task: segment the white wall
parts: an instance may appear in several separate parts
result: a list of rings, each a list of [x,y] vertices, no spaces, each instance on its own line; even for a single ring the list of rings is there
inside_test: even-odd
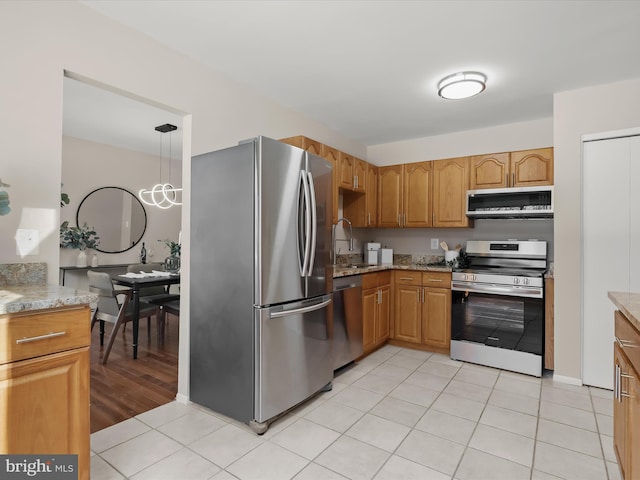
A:
[[[553,122],[551,117],[537,120],[503,125],[474,130],[465,131],[367,147],[367,158],[371,163],[381,166],[457,157],[463,156],[505,152],[553,146]]]
[[[366,157],[366,147],[275,103],[134,31],[109,19],[78,3],[69,1],[23,2],[0,2],[0,43],[5,46],[2,57],[3,74],[0,78],[0,128],[3,140],[3,154],[0,166],[0,178],[11,185],[9,190],[12,212],[0,218],[0,263],[42,261],[48,263],[48,281],[58,283],[61,163],[62,152],[63,76],[65,70],[138,97],[165,109],[184,114],[183,187],[189,192],[190,156],[235,144],[240,140],[259,135],[277,138],[303,134],[358,156]],[[180,312],[185,321],[180,323],[179,394],[186,395],[188,391],[188,303]],[[23,258],[16,254],[15,233],[18,228],[37,229],[41,240],[38,254]],[[190,204],[187,194],[182,210],[182,224],[184,251],[182,292],[188,299],[189,227]]]
[[[62,145],[62,176],[63,190],[70,196],[70,203],[61,209],[60,222],[67,220],[75,226],[77,207],[87,194],[100,187],[113,186],[123,188],[136,195],[140,189],[149,187],[158,182],[159,157],[143,153],[65,136]],[[162,262],[169,254],[169,249],[160,241],[167,238],[177,242],[181,226],[181,207],[177,206],[169,209],[161,209],[144,205],[147,216],[147,227],[142,239],[145,243],[149,262]],[[138,263],[139,258],[140,244],[130,250],[116,254],[98,253],[100,264],[110,264]],[[60,249],[60,265],[74,265],[78,250]],[[181,163],[173,159],[172,182],[176,185],[182,185]],[[168,158],[164,158],[165,170],[168,171]]]
[[[554,95],[555,221],[555,375],[580,380],[582,375],[581,332],[582,328],[581,311],[582,300],[581,287],[582,270],[581,205],[581,135],[630,128],[640,126],[640,78],[621,82],[558,93]],[[609,253],[605,250],[603,254],[603,262]],[[601,319],[608,322],[614,319]]]

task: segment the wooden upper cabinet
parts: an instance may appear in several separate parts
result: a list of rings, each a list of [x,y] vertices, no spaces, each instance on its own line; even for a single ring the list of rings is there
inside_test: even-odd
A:
[[[354,184],[353,190],[359,192],[363,193],[367,191],[367,162],[360,159],[354,158],[353,166],[353,170]]]
[[[367,162],[363,160],[354,157],[343,152],[340,152],[340,172],[338,186],[344,189],[364,193],[366,190],[366,176]]]
[[[367,163],[366,172],[366,181],[365,210],[366,222],[368,227],[377,227],[377,208],[378,172],[378,167]]]
[[[509,186],[510,158],[510,153],[501,153],[497,154],[493,154],[477,156],[473,156],[470,161],[471,165],[470,181],[469,190],[492,188],[504,188]]]
[[[400,218],[402,212],[403,170],[403,165],[393,165],[378,168],[377,215],[377,221],[378,227],[385,228],[401,227]]]
[[[321,156],[332,163],[333,170],[332,171],[332,200],[333,204],[332,209],[332,224],[336,224],[338,220],[338,210],[339,196],[338,187],[339,165],[339,151],[326,145],[321,145]]]
[[[299,135],[299,136],[290,137],[281,139],[279,141],[296,147],[301,148],[309,152],[318,156],[323,156],[322,152],[324,145],[316,141],[304,136]]]
[[[432,162],[419,162],[419,163],[404,164],[403,195],[403,210],[401,222],[403,227],[428,227],[432,225],[431,186]]]
[[[553,185],[553,147],[548,148],[492,154],[471,157],[470,190],[490,188],[521,187],[547,185]]]
[[[433,161],[433,227],[468,227],[473,224],[466,215],[466,192],[469,186],[470,168],[469,157]]]
[[[339,152],[339,166],[338,187],[346,189],[353,190],[354,186],[354,178],[353,171],[355,158],[343,152]]]
[[[546,185],[553,185],[554,181],[554,175],[553,148],[547,148],[512,152],[511,157],[510,168],[512,177],[510,186],[515,187],[520,187]]]

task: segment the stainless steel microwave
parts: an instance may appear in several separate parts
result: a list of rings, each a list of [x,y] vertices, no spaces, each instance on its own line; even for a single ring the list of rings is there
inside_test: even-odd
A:
[[[529,187],[472,190],[467,191],[467,203],[466,216],[473,218],[552,218],[554,213],[554,186],[535,186]]]

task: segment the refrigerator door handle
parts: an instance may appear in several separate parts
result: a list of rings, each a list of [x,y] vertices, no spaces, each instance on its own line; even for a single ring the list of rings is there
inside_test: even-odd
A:
[[[310,214],[311,218],[310,227],[311,244],[310,251],[310,257],[308,263],[307,276],[311,276],[315,259],[316,243],[317,227],[316,223],[317,219],[316,204],[316,197],[313,179],[311,172],[307,172],[310,195]]]
[[[276,318],[288,316],[298,314],[310,312],[324,308],[332,302],[332,298],[330,296],[328,299],[318,304],[313,305],[296,309],[286,310],[271,313],[269,318]]]
[[[310,253],[311,242],[310,229],[310,224],[311,220],[310,216],[309,199],[310,193],[305,170],[301,170],[299,178],[301,187],[302,187],[304,199],[303,203],[304,207],[304,233],[298,227],[298,235],[303,234],[303,239],[298,238],[299,243],[304,243],[304,248],[300,266],[300,275],[305,277]]]

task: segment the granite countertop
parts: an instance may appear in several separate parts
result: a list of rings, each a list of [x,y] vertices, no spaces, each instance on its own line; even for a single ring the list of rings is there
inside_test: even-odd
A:
[[[73,305],[90,304],[97,304],[98,295],[73,288],[54,285],[9,285],[7,286],[0,286],[0,314],[12,313],[46,309]]]
[[[614,304],[625,316],[636,329],[640,331],[640,293],[624,292],[608,292],[608,297]]]
[[[417,264],[399,265],[395,264],[393,265],[380,265],[360,266],[356,267],[350,266],[334,266],[333,275],[334,278],[360,274],[364,274],[378,271],[391,270],[413,270],[426,271],[451,272],[452,268],[445,265],[436,264],[432,265]]]

